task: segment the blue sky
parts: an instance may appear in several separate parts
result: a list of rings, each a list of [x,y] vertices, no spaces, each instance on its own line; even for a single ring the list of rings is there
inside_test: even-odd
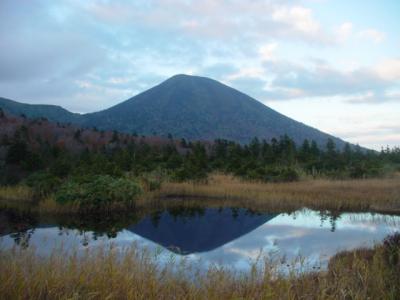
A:
[[[219,0],[178,0],[93,1],[66,0],[62,1],[40,0],[25,1],[0,0],[0,96],[31,103],[46,103],[57,104],[76,112],[92,112],[114,105],[178,73],[194,74],[214,78],[242,91],[282,113],[302,122],[361,145],[377,149],[387,145],[400,145],[400,9],[400,1],[344,0]]]

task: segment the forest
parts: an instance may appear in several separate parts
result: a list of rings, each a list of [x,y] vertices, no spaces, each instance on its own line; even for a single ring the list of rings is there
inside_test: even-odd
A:
[[[241,144],[231,141],[218,139],[212,142],[204,141],[187,141],[183,139],[175,139],[170,135],[164,138],[150,137],[141,137],[136,134],[132,135],[88,129],[76,128],[70,125],[56,124],[43,119],[30,120],[23,116],[19,117],[8,116],[1,112],[2,130],[0,140],[0,156],[1,162],[0,181],[2,185],[23,185],[31,188],[35,198],[42,198],[54,193],[58,202],[63,203],[77,201],[97,206],[103,203],[119,202],[124,203],[131,201],[144,190],[150,191],[158,189],[163,181],[182,182],[186,181],[205,183],[211,173],[229,174],[246,181],[267,182],[290,182],[305,179],[330,179],[335,180],[376,178],[387,177],[400,171],[400,148],[386,148],[379,152],[365,149],[347,143],[343,149],[338,149],[332,139],[328,139],[326,145],[320,146],[314,141],[305,140],[301,145],[296,145],[294,141],[286,135],[266,141],[255,138],[248,144]]]

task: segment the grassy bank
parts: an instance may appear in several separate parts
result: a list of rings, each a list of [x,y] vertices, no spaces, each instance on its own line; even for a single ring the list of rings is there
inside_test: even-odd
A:
[[[108,249],[92,250],[81,257],[76,255],[68,256],[57,250],[50,257],[42,258],[38,256],[31,250],[0,251],[0,293],[4,299],[400,299],[400,237],[397,235],[387,239],[384,243],[371,249],[360,249],[355,251],[340,253],[330,261],[328,270],[311,273],[299,273],[290,267],[289,275],[284,275],[278,271],[278,263],[266,259],[260,268],[254,267],[249,273],[239,273],[214,267],[205,272],[196,272],[196,267],[184,263],[178,265],[172,261],[165,266],[161,266],[154,255],[140,250],[133,246],[124,250],[122,255]],[[187,274],[195,274],[193,279],[188,278]]]
[[[162,185],[161,190],[157,193],[157,197],[185,197],[210,198],[217,199],[230,205],[237,204],[246,207],[279,210],[288,210],[297,209],[305,206],[314,209],[345,210],[366,210],[388,212],[400,212],[400,178],[352,180],[339,181],[318,179],[287,183],[263,183],[244,181],[231,176],[221,175],[212,175],[206,184],[194,184],[189,182],[181,183],[168,182]]]
[[[212,174],[207,182],[201,183],[185,182],[181,183],[171,182],[164,182],[159,190],[151,191],[144,189],[144,193],[135,199],[135,206],[141,208],[152,206],[169,205],[169,198],[180,198],[182,203],[199,205],[212,203],[219,206],[236,206],[273,211],[289,211],[307,207],[318,210],[349,211],[370,211],[394,213],[400,213],[400,177],[380,179],[346,180],[342,181],[319,179],[314,180],[310,179],[297,182],[279,183],[265,183],[250,181],[245,181],[228,175]],[[38,201],[33,201],[32,192],[28,187],[20,186],[0,188],[0,208],[29,209],[41,213],[75,213],[81,210],[79,203],[71,203],[61,204],[55,201],[54,197],[50,195]],[[110,212],[127,209],[122,203],[112,203],[103,209]],[[183,201],[189,197],[192,201]],[[133,209],[133,205],[128,208]]]

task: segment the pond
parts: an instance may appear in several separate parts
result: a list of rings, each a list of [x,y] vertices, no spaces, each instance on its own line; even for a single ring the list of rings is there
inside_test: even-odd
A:
[[[342,250],[349,250],[359,247],[370,247],[383,240],[386,236],[400,230],[400,216],[371,213],[332,213],[328,211],[316,211],[304,209],[289,213],[273,213],[254,211],[243,208],[220,207],[196,208],[173,207],[173,208],[126,216],[122,215],[106,218],[41,217],[17,214],[10,211],[0,212],[0,248],[5,249],[16,247],[28,248],[33,247],[39,255],[49,255],[53,250],[62,245],[63,249],[73,249],[77,252],[111,244],[118,249],[134,244],[147,250],[161,252],[159,256],[161,261],[173,259],[200,262],[201,267],[205,268],[211,265],[223,266],[237,270],[247,270],[252,262],[261,256],[280,257],[289,262],[301,256],[306,261],[308,266],[315,268],[325,267],[330,257]]]

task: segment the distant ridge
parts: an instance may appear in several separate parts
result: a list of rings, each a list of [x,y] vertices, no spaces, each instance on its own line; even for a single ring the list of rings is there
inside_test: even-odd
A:
[[[22,103],[8,99],[0,97],[0,108],[14,115],[24,115],[29,118],[35,118],[44,117],[51,121],[55,122],[72,123],[79,124],[82,120],[82,115],[70,112],[60,106],[53,105],[35,104],[30,104]]]
[[[67,122],[78,124],[85,127],[96,127],[100,129],[121,131],[122,132],[165,136],[171,133],[174,137],[185,138],[191,140],[213,140],[219,138],[245,143],[256,137],[269,140],[286,134],[299,144],[305,139],[314,140],[320,145],[325,145],[329,137],[340,147],[344,146],[344,141],[287,117],[245,94],[219,82],[205,77],[193,76],[180,74],[170,78],[160,84],[108,109],[93,113],[80,115],[72,113],[58,106],[46,105],[32,105],[19,103],[8,99],[0,98],[0,108],[15,114],[24,114],[30,117],[45,117],[52,121]]]

